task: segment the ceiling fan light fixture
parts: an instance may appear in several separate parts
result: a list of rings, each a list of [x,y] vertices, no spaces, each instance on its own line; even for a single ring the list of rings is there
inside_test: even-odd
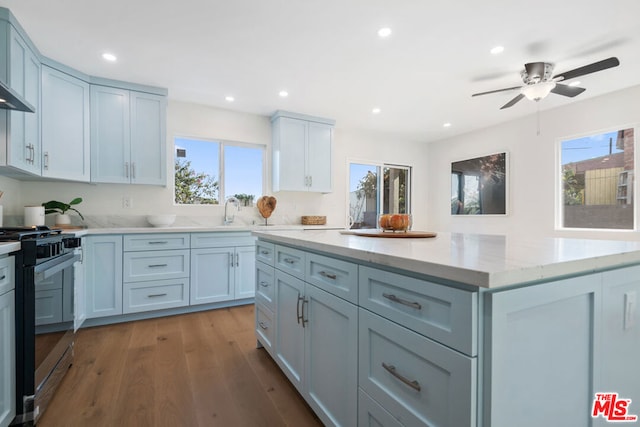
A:
[[[527,85],[521,88],[521,93],[528,99],[534,101],[538,101],[544,98],[555,88],[556,84],[554,81],[550,81],[546,82],[541,82]]]

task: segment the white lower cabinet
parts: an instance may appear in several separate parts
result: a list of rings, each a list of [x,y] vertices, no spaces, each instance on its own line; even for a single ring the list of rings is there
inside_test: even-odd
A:
[[[275,270],[275,359],[285,374],[304,397],[325,425],[344,426],[355,426],[357,422],[357,307],[350,303],[286,273]]]
[[[402,427],[402,424],[387,411],[363,391],[360,388],[358,395],[358,427]]]
[[[4,293],[0,292],[0,427],[5,427],[9,425],[15,416],[16,412],[15,383],[16,379],[15,342],[15,292],[11,290]],[[12,256],[9,260],[14,261]]]

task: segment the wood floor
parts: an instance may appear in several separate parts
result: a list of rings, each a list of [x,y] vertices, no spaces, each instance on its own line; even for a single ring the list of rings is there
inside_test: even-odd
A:
[[[81,329],[76,337],[75,360],[56,393],[49,407],[37,423],[39,427],[84,426],[169,426],[174,427],[207,426],[235,427],[248,426],[322,426],[320,422],[264,349],[256,349],[254,330],[254,305],[245,306],[92,328]]]

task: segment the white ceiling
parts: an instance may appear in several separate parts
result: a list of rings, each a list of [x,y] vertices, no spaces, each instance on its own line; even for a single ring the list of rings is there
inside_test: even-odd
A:
[[[640,0],[595,1],[576,0],[523,2],[511,0],[203,0],[112,0],[99,2],[83,0],[0,0],[0,6],[9,7],[43,54],[90,75],[166,87],[171,99],[266,115],[281,109],[336,119],[337,126],[393,133],[412,141],[433,141],[534,113],[538,106],[543,110],[640,84]],[[558,73],[610,57],[618,56],[621,66],[579,78],[587,91],[573,99],[553,94],[537,104],[526,99],[507,110],[498,109],[518,93],[508,92],[471,98],[472,93],[520,85],[519,73],[525,62],[554,62]],[[119,61],[107,64],[100,56],[105,50],[117,54]],[[379,39],[376,31],[386,25],[394,31],[388,39]],[[489,49],[502,44],[506,50],[501,55],[490,55]],[[284,100],[277,95],[283,88],[291,94]],[[226,94],[236,97],[232,104],[224,100]],[[381,109],[380,115],[370,113],[375,106]],[[453,123],[450,128],[442,128],[445,122]]]

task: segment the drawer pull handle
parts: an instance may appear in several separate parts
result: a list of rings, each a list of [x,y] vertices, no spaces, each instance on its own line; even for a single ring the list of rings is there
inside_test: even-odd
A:
[[[422,308],[421,304],[417,302],[413,302],[406,300],[400,298],[392,294],[383,293],[383,297],[384,297],[394,302],[414,308],[419,310]]]
[[[2,275],[0,278],[0,281],[4,280],[6,277],[6,275]]]
[[[262,280],[259,284],[261,285],[259,286],[265,287],[269,287],[270,285],[270,283],[263,281]]]
[[[167,241],[150,241],[147,243],[151,245],[160,244],[166,244],[169,242]]]
[[[271,252],[266,250],[262,250],[259,252],[263,255],[269,255],[270,253]]]
[[[421,387],[418,381],[416,380],[411,381],[397,372],[395,366],[386,364],[387,363],[383,362],[382,363],[383,368],[388,371],[392,375],[408,386],[412,388],[417,391],[421,391]]]
[[[168,267],[167,266],[169,265],[167,264],[153,264],[148,266],[150,268]]]
[[[322,276],[332,280],[336,280],[337,279],[337,275],[335,274],[328,273],[324,271],[320,271],[319,274]]]
[[[304,304],[304,297],[299,294],[301,293],[298,293],[297,303],[296,307],[297,323],[300,324],[300,319],[301,321],[302,317],[300,313],[300,304],[301,300]]]
[[[265,323],[261,321],[260,323],[259,321],[259,325],[263,330],[267,330],[268,328],[268,327]]]
[[[152,294],[148,295],[148,298],[152,298],[159,297],[167,296],[167,293],[163,293],[159,294]]]
[[[286,263],[291,264],[295,264],[296,262],[296,260],[289,258],[285,258],[283,261]]]

